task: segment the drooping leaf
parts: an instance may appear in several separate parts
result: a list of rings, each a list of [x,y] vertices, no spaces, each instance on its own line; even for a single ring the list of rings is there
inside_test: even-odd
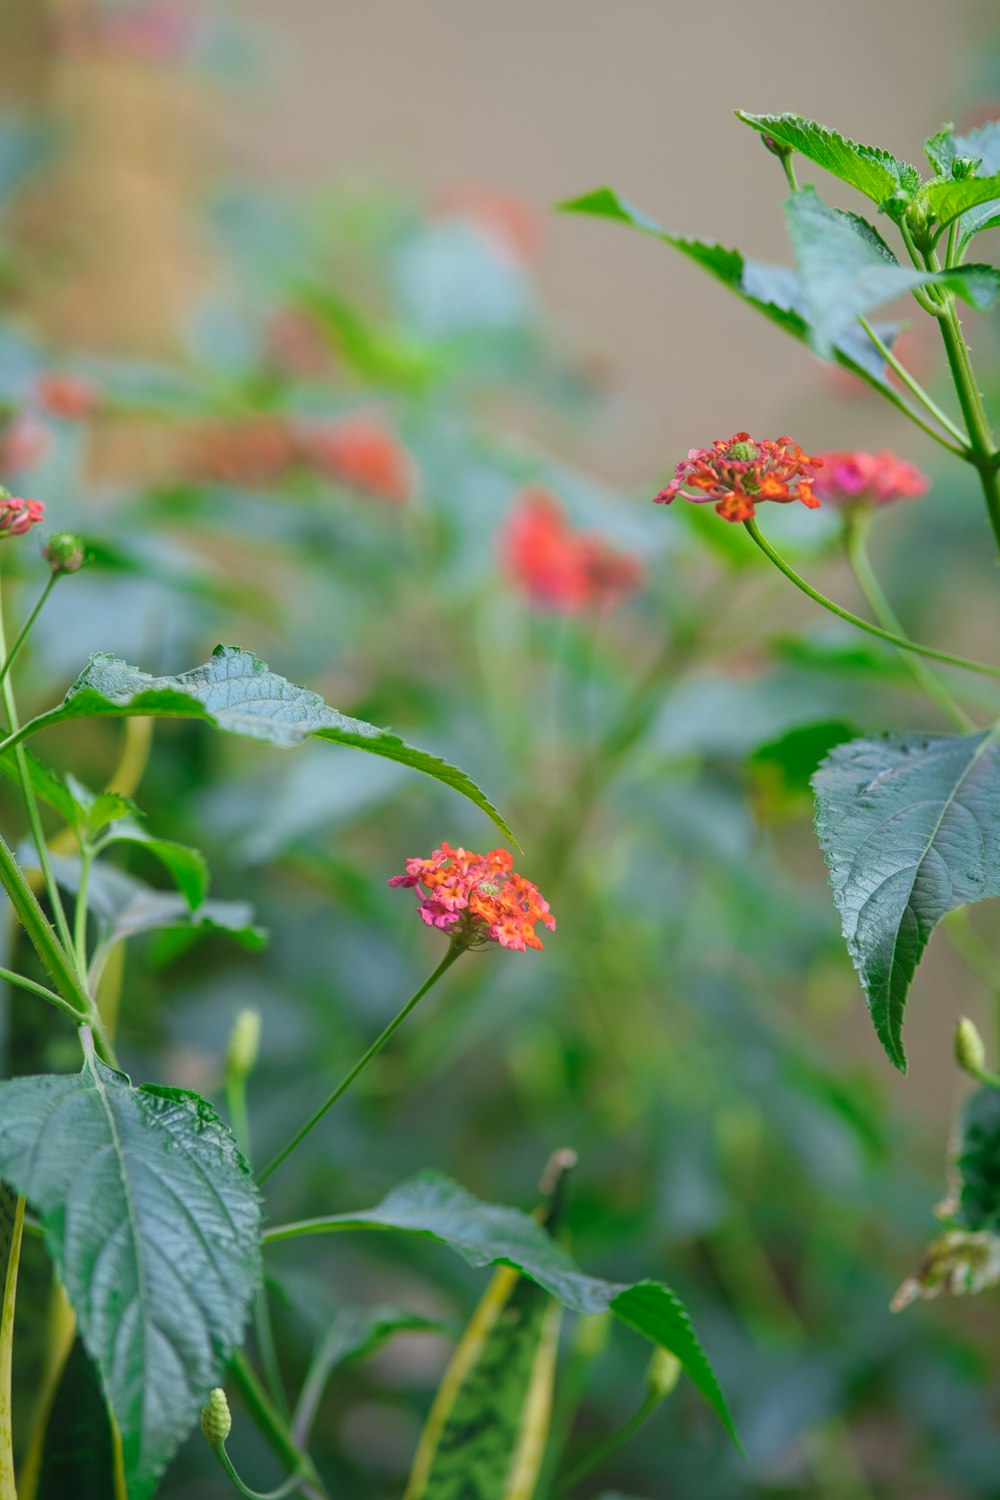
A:
[[[769,136],[779,144],[792,148],[880,205],[900,189],[913,195],[919,190],[921,179],[916,168],[895,158],[891,153],[880,148],[862,145],[848,139],[826,126],[794,114],[753,114],[736,109],[737,117],[764,135]]]
[[[88,909],[97,922],[99,947],[106,950],[120,942],[145,933],[179,930],[192,940],[198,936],[214,932],[226,934],[253,952],[266,945],[266,932],[254,924],[252,907],[248,903],[206,900],[193,908],[185,895],[157,889],[110,864],[96,861],[91,867],[87,889]],[[51,863],[57,882],[75,895],[79,887],[81,864],[78,858],[51,856]],[[26,844],[20,852],[25,866],[31,868],[34,857],[30,846]]]
[[[174,677],[154,677],[107,653],[98,653],[70,689],[61,705],[30,722],[30,733],[81,717],[140,716],[198,718],[217,728],[287,749],[313,738],[352,746],[420,770],[464,795],[481,809],[512,842],[516,842],[501,816],[477,785],[462,771],[435,756],[411,746],[397,736],[328,707],[318,694],[293,684],[271,671],[254,653],[220,645],[206,664]]]
[[[958,1207],[954,1221],[966,1229],[1000,1234],[1000,1090],[993,1087],[984,1087],[977,1090],[968,1100],[962,1111],[960,1123],[960,1142],[955,1163],[960,1183]]]
[[[836,747],[814,776],[818,831],[848,947],[864,987],[876,1031],[891,1061],[904,1072],[907,1066],[901,1036],[908,988],[934,927],[950,910],[1000,893],[1000,745],[991,730],[964,736],[891,735],[880,739],[860,739]]]
[[[550,1412],[561,1307],[538,1286],[505,1266],[494,1275],[452,1358],[428,1418],[403,1500],[532,1500],[541,1466]]]
[[[1000,293],[1000,271],[988,266],[968,265],[950,271],[932,272],[899,265],[871,225],[853,215],[827,206],[811,187],[794,194],[786,204],[786,218],[801,278],[805,310],[817,350],[826,357],[858,317],[904,293],[931,284],[941,284],[978,309],[988,308]]]
[[[831,345],[821,348],[810,327],[802,287],[795,270],[745,259],[740,252],[709,242],[670,234],[648,215],[630,205],[611,188],[602,188],[560,205],[563,211],[584,213],[621,221],[670,245],[700,266],[792,336],[810,345],[825,358],[830,359],[873,385],[889,388],[882,356],[862,330],[852,326],[845,327]],[[887,347],[891,347],[898,332],[896,325],[882,325],[876,330]]]
[[[307,1221],[306,1225],[284,1226],[266,1233],[266,1241],[273,1242],[304,1232],[321,1233],[372,1227],[396,1229],[428,1237],[448,1246],[472,1266],[507,1265],[538,1284],[565,1307],[580,1314],[609,1310],[621,1321],[674,1354],[737,1442],[736,1434],[723,1393],[682,1303],[666,1285],[651,1280],[630,1285],[607,1282],[584,1274],[533,1217],[508,1207],[482,1202],[452,1180],[428,1170],[399,1185],[374,1209]]]
[[[41,1221],[49,1253],[75,1311],[84,1345],[97,1366],[120,1432],[130,1500],[148,1500],[165,1465],[192,1424],[239,1342],[259,1280],[260,1203],[252,1179],[231,1135],[206,1102],[188,1091],[147,1086],[133,1089],[127,1077],[103,1065],[88,1046],[83,1070],[77,1075],[18,1078],[0,1085],[0,1176],[28,1199]]]

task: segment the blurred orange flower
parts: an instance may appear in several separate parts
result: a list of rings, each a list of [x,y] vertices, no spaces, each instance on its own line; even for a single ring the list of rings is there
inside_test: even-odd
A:
[[[610,607],[640,585],[643,570],[638,560],[617,550],[596,534],[573,530],[559,501],[550,491],[540,487],[528,487],[516,497],[500,538],[501,551],[508,574],[536,605],[572,614],[590,608]]]
[[[411,455],[380,418],[370,413],[358,412],[332,421],[311,431],[302,438],[305,458],[335,481],[401,504],[412,499],[416,488],[416,471]]]

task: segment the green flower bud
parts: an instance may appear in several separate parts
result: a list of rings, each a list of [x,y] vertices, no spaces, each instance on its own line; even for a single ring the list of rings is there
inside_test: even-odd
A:
[[[986,1069],[986,1052],[982,1038],[975,1025],[970,1019],[962,1017],[957,1024],[954,1037],[954,1055],[959,1067],[978,1080]]]
[[[53,573],[57,575],[73,573],[79,570],[86,562],[86,549],[82,538],[72,532],[59,532],[52,536],[43,549],[43,555],[49,563]]]
[[[232,1423],[231,1414],[225,1391],[221,1388],[213,1388],[208,1403],[203,1409],[201,1415],[201,1429],[204,1436],[213,1448],[223,1445],[230,1434]]]
[[[761,139],[763,144],[768,151],[782,160],[785,160],[793,154],[793,148],[777,141],[774,137],[765,133],[761,133]]]
[[[252,1071],[258,1058],[261,1027],[260,1013],[251,1007],[241,1011],[237,1017],[230,1036],[226,1060],[226,1072],[228,1077],[236,1079],[246,1079]]]
[[[962,180],[973,176],[982,165],[983,160],[970,157],[956,156],[953,161],[951,169],[953,179]]]
[[[921,249],[929,250],[933,243],[932,225],[935,217],[924,197],[912,199],[905,208],[905,222],[915,244]]]
[[[678,1383],[682,1369],[680,1361],[666,1349],[657,1348],[652,1355],[646,1370],[646,1387],[648,1396],[662,1400],[670,1395]]]

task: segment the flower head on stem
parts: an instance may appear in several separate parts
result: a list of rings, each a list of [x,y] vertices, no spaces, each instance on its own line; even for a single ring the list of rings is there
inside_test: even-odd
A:
[[[462,950],[494,943],[523,953],[528,948],[542,949],[543,943],[534,930],[537,922],[554,931],[555,919],[536,885],[513,871],[512,856],[500,848],[482,856],[444,843],[428,859],[408,858],[405,874],[390,878],[389,885],[425,888],[417,911],[425,924],[448,932],[454,948]]]
[[[842,509],[881,507],[900,499],[918,498],[929,489],[930,480],[918,467],[889,450],[882,450],[875,453],[863,451],[839,451],[822,454],[823,471],[814,482],[818,496]]]
[[[814,471],[822,467],[823,459],[807,455],[788,437],[755,442],[747,432],[739,432],[728,440],[716,440],[710,448],[691,449],[686,459],[677,466],[675,479],[655,497],[656,503],[670,504],[679,495],[695,503],[714,503],[717,513],[729,522],[744,522],[754,517],[756,504],[765,501],[788,503],[797,500],[809,508],[817,508],[821,502],[813,495]]]
[[[22,535],[44,519],[45,508],[43,502],[14,496],[0,487],[0,539]]]

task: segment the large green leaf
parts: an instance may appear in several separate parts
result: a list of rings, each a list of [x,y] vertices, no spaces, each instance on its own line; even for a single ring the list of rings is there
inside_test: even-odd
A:
[[[966,1229],[1000,1234],[1000,1090],[994,1087],[985,1087],[976,1091],[968,1100],[962,1112],[960,1124],[960,1144],[955,1162],[960,1182],[958,1209],[954,1221]]]
[[[965,179],[936,181],[929,184],[925,190],[925,199],[940,225],[946,225],[972,208],[988,204],[996,205],[1000,195],[1000,175],[995,174],[985,177],[973,176]]]
[[[951,910],[1000,893],[1000,745],[991,730],[964,736],[926,736],[898,734],[878,739],[859,739],[836,747],[812,779],[817,803],[817,826],[850,954],[861,977],[877,1033],[891,1061],[904,1072],[907,1066],[901,1038],[907,991],[934,926]]]
[[[497,810],[467,774],[437,757],[409,745],[399,737],[327,706],[319,695],[273,673],[255,654],[236,647],[218,646],[208,663],[176,676],[154,677],[105,652],[94,655],[60,706],[32,720],[25,730],[31,733],[81,717],[136,716],[199,718],[219,729],[289,749],[311,738],[352,746],[401,763],[429,775],[463,794],[479,807],[513,843],[513,836]]]
[[[826,126],[794,114],[753,114],[736,109],[738,119],[780,144],[793,149],[881,205],[899,189],[915,195],[922,180],[916,168],[900,161],[883,149],[855,143]]]
[[[277,1228],[265,1234],[267,1243],[306,1234],[370,1228],[396,1229],[428,1237],[447,1245],[472,1266],[507,1265],[539,1285],[566,1308],[584,1315],[609,1310],[621,1321],[674,1354],[721,1419],[734,1441],[738,1441],[726,1401],[682,1303],[665,1284],[648,1280],[631,1285],[607,1282],[584,1274],[534,1218],[511,1208],[482,1202],[453,1181],[433,1171],[423,1172],[397,1187],[375,1208]]]
[[[872,226],[858,216],[828,207],[811,187],[794,194],[786,204],[786,217],[802,283],[804,306],[817,351],[827,357],[858,317],[904,293],[931,284],[940,284],[977,308],[988,308],[1000,293],[1000,271],[986,265],[970,265],[936,273],[900,265]]]
[[[819,349],[808,320],[801,283],[793,270],[746,259],[738,250],[727,249],[717,244],[671,234],[645,213],[629,204],[612,189],[605,187],[559,205],[563,211],[583,213],[620,221],[669,245],[705,269],[746,302],[800,341],[810,344],[826,357],[873,384],[889,388],[883,358],[866,334],[854,326],[846,327],[829,348]],[[890,348],[898,331],[894,325],[878,329],[883,342]]]
[[[121,1433],[129,1500],[147,1500],[168,1460],[194,1421],[239,1342],[259,1280],[260,1205],[252,1177],[229,1132],[205,1101],[186,1091],[145,1086],[134,1089],[125,1076],[103,1065],[88,1045],[83,1070],[77,1075],[18,1078],[0,1085],[0,1176],[24,1195],[41,1219],[47,1247],[73,1306],[85,1347],[95,1362]]]

